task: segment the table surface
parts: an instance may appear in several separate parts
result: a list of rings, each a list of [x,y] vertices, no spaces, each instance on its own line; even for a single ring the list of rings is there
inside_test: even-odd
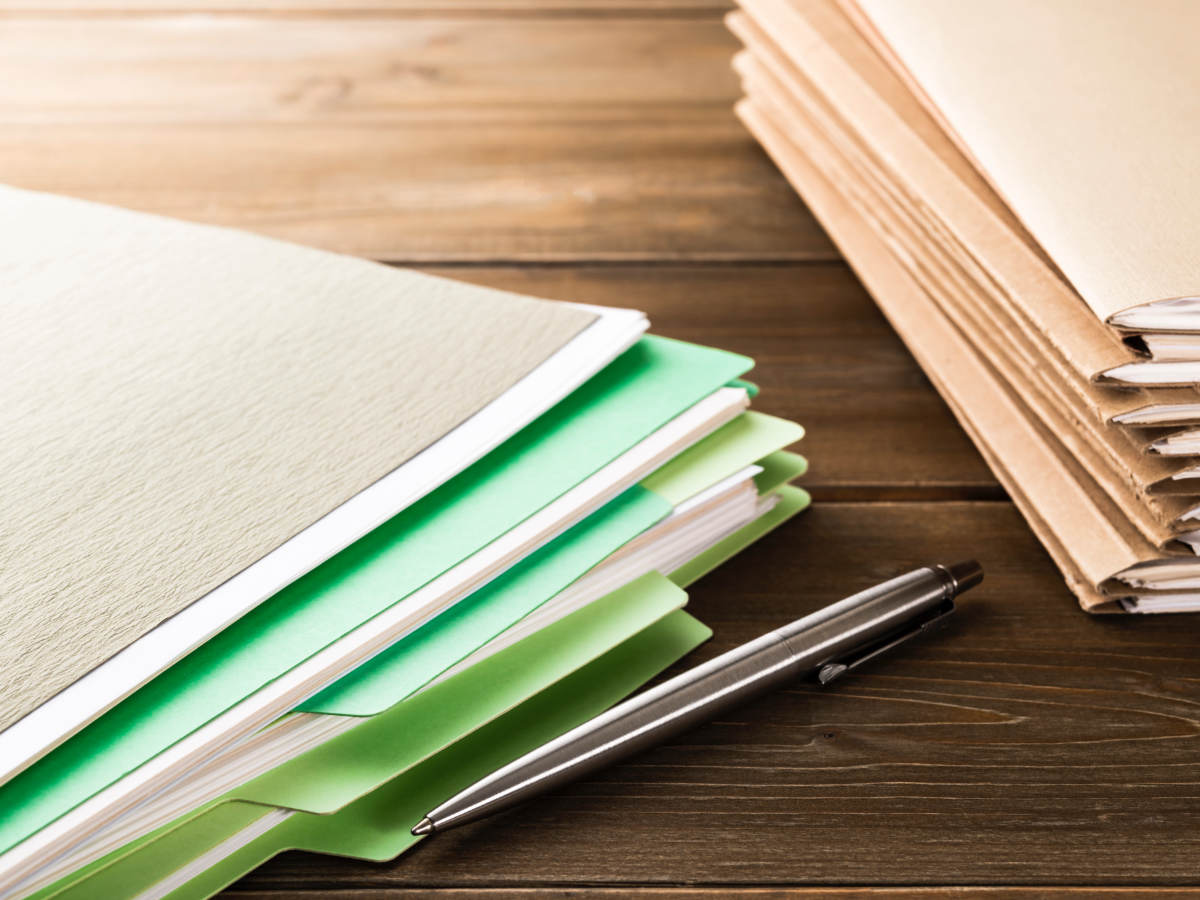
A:
[[[695,586],[690,608],[717,633],[689,664],[914,564],[978,555],[988,574],[950,629],[826,690],[787,690],[512,814],[431,840],[390,865],[288,853],[246,878],[227,893],[242,900],[326,896],[347,900],[578,897],[918,897],[933,885],[954,896],[1097,896],[1102,885],[1123,897],[1200,895],[1185,887],[1200,881],[1200,617],[1091,618],[1080,611],[1045,553],[827,237],[730,113],[738,88],[728,66],[736,44],[721,26],[725,3],[693,0],[0,0],[0,172],[4,181],[239,227],[532,294],[646,309],[659,333],[740,351],[757,359],[758,408],[805,423],[813,509]]]

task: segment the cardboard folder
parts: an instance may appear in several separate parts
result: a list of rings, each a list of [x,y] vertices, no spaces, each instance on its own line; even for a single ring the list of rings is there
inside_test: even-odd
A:
[[[126,894],[146,888],[261,821],[274,809],[288,811],[288,818],[253,839],[253,849],[240,849],[225,859],[204,861],[213,870],[182,896],[204,896],[280,851],[294,848],[374,859],[390,858],[418,841],[407,831],[424,811],[417,808],[468,784],[474,772],[484,773],[606,707],[667,663],[708,636],[708,630],[677,610],[687,599],[679,590],[805,508],[809,499],[801,489],[768,483],[762,489],[779,497],[775,507],[666,577],[653,572],[463,671],[416,694],[405,695],[386,667],[368,675],[373,703],[391,695],[393,703],[366,717],[348,695],[316,704],[325,709],[353,709],[363,724],[243,785],[39,891],[33,897],[87,897],[118,888]],[[804,465],[791,454],[770,466],[781,475]],[[619,638],[626,643],[594,662],[587,662]],[[549,687],[580,664],[585,668],[559,686]],[[544,690],[533,705],[522,699]],[[480,728],[478,740],[467,737]],[[454,753],[441,755],[453,743]]]
[[[743,16],[731,16],[731,24],[754,53],[741,56],[735,63],[746,79],[751,93],[770,94],[774,104],[791,114],[817,120],[829,154],[835,155],[843,176],[838,180],[848,195],[854,195],[859,213],[873,217],[879,230],[893,239],[896,255],[947,316],[974,342],[1008,382],[1017,387],[1037,414],[1087,468],[1118,504],[1130,510],[1131,519],[1149,541],[1163,548],[1196,525],[1189,516],[1200,501],[1195,495],[1163,495],[1166,486],[1181,492],[1185,483],[1171,480],[1191,463],[1146,455],[1142,443],[1124,429],[1099,422],[1077,403],[1074,393],[1053,389],[1054,379],[1039,379],[1035,373],[1048,367],[1030,347],[1021,345],[1010,318],[979,294],[977,282],[954,270],[938,253],[939,243],[914,221],[913,202],[897,198],[871,162],[871,154],[848,134],[834,110],[757,28]]]
[[[781,487],[806,469],[804,458],[776,449],[794,442],[803,432],[799,425],[748,411],[706,438],[475,593],[299,705],[294,712],[311,716],[370,717],[414,692],[528,614],[668,515],[675,507],[756,463],[755,488],[766,500],[763,511],[748,524],[687,562],[672,578],[685,585],[804,507],[808,498],[801,490]],[[65,798],[87,774],[91,756],[81,769],[41,769],[40,793]],[[128,768],[137,765],[137,745],[105,743],[100,736],[91,736],[90,755]],[[179,788],[171,799],[181,811],[204,798]],[[190,783],[212,777],[212,762],[185,774]],[[128,837],[139,833],[131,824],[109,821]],[[37,809],[14,803],[13,811],[28,818]],[[162,714],[162,704],[146,706],[147,716]],[[138,698],[148,705],[162,693],[151,694]],[[285,751],[288,745],[275,742],[273,752]]]
[[[1085,609],[1094,612],[1116,612],[1121,607],[1099,589],[1118,568],[1157,558],[1157,550],[1146,542],[1130,541],[1108,522],[1103,509],[1093,503],[1086,484],[1072,478],[1066,462],[1036,429],[996,378],[989,378],[985,364],[975,356],[872,231],[772,120],[769,112],[756,102],[743,100],[738,113],[806,199],[816,215],[853,260],[855,269],[877,299],[880,306],[944,397],[1052,555]],[[995,442],[983,440],[984,433],[996,436]]]
[[[1194,44],[1200,25],[1200,9],[1186,0],[1159,0],[1133,5],[1115,0],[985,0],[969,3],[941,0],[853,0],[869,27],[863,32],[879,40],[954,136],[1102,322],[1130,322],[1122,314],[1141,305],[1197,296],[1200,265],[1200,187],[1193,176],[1200,140],[1195,124],[1195,98],[1200,79]]]

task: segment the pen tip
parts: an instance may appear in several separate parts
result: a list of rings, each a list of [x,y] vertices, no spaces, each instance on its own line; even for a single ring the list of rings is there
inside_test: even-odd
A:
[[[421,836],[432,833],[435,830],[434,825],[430,818],[424,817],[420,822],[411,829],[411,833],[415,836]]]
[[[981,566],[977,560],[967,560],[954,563],[944,567],[954,580],[955,586],[955,595],[960,594],[969,589],[976,586],[983,580],[984,574]]]

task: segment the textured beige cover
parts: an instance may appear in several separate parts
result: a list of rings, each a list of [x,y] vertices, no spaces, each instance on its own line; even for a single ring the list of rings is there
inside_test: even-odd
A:
[[[54,196],[0,187],[0,315],[0,436],[0,728],[4,728],[164,619],[220,584],[386,474],[503,393],[589,324],[594,316],[575,308],[444,280],[232,231],[188,224]]]
[[[1200,30],[1200,3],[1188,0],[894,0],[855,0],[879,35],[982,170],[1100,319],[1141,303],[1200,294],[1200,182],[1195,173],[1200,150],[1200,58],[1195,49]]]

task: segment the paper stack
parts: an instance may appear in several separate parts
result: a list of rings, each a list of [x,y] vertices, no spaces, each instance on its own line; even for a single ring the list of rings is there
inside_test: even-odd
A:
[[[746,47],[734,61],[747,93],[737,111],[831,234],[1047,547],[1086,610],[1160,612],[1200,609],[1200,315],[1200,185],[1192,170],[1200,148],[1196,119],[1200,68],[1191,62],[1200,6],[1168,0],[1135,7],[1114,0],[742,0],[728,23]]]
[[[0,610],[7,640],[0,652],[0,897],[206,897],[285,848],[387,860],[416,842],[408,830],[432,807],[482,775],[603,710],[703,641],[710,632],[684,611],[685,586],[806,506],[807,495],[786,483],[805,469],[804,459],[782,449],[801,437],[800,426],[749,411],[748,358],[647,335],[642,313],[536,300],[244,235],[21,190],[0,189],[6,239],[0,250],[5,306],[1,463]]]

